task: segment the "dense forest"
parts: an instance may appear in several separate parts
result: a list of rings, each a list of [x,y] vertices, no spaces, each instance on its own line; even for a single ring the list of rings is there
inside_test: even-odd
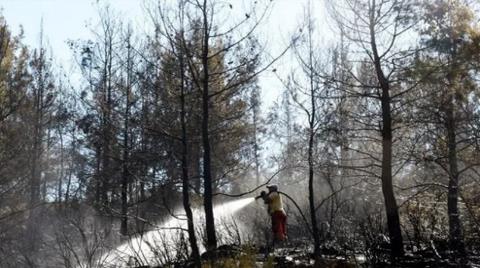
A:
[[[296,30],[276,53],[257,31],[266,23],[277,0],[238,1],[194,0],[151,1],[143,16],[147,29],[138,29],[115,12],[115,5],[98,5],[98,24],[93,25],[91,39],[72,39],[68,42],[76,72],[68,73],[56,63],[42,33],[37,47],[26,46],[22,32],[15,33],[0,13],[0,267],[335,267],[478,267],[480,263],[480,20],[478,0],[310,0]],[[280,191],[288,218],[287,239],[271,246],[272,228],[264,203],[253,200],[267,185],[274,185]],[[264,90],[276,91],[278,99],[266,110],[261,95]],[[267,73],[280,83],[282,88],[265,88],[260,82]],[[324,10],[330,25],[324,25],[313,15],[316,8]],[[324,27],[333,27],[333,42],[323,42]],[[230,211],[228,223],[218,216],[227,214],[220,207]],[[289,62],[281,71],[276,69],[278,61]],[[152,232],[164,232],[149,241]]]

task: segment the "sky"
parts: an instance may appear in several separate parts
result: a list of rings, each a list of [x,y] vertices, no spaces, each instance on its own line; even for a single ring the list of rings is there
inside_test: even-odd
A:
[[[92,37],[92,29],[96,24],[100,7],[107,4],[118,14],[122,17],[123,22],[131,21],[139,34],[148,34],[147,19],[145,9],[153,0],[0,0],[0,8],[8,24],[15,34],[19,33],[21,24],[24,32],[24,43],[32,48],[39,47],[40,32],[43,24],[44,39],[52,54],[54,62],[62,67],[74,85],[76,80],[81,79],[76,64],[73,60],[72,52],[67,44],[68,40],[88,39]],[[273,5],[269,16],[257,33],[257,36],[272,56],[278,55],[286,46],[292,33],[297,32],[302,21],[309,0],[274,0]],[[286,77],[294,66],[294,60],[288,54],[269,69],[261,74],[258,79],[261,90],[262,111],[265,115],[279,98],[284,89],[278,77]],[[323,0],[311,0],[316,22],[320,31],[327,34],[321,34],[322,38],[331,34],[327,33],[332,27],[328,24],[323,7]],[[251,0],[223,0],[238,8],[239,15],[244,16],[241,9],[243,3]],[[278,150],[277,146],[269,143],[264,146],[268,148]],[[271,0],[256,0],[260,2]]]
[[[98,7],[107,3],[127,21],[132,21],[136,28],[146,33],[145,18],[145,10],[146,2],[142,0],[0,0],[0,6],[9,26],[13,29],[14,33],[18,33],[21,25],[24,31],[24,42],[31,47],[38,47],[41,27],[43,20],[43,30],[47,46],[51,49],[55,62],[63,66],[67,73],[75,72],[75,66],[72,62],[72,53],[67,44],[67,40],[85,39],[92,38],[92,29],[98,17]],[[277,54],[288,42],[290,34],[296,30],[301,22],[305,9],[308,0],[274,0],[274,4],[268,19],[260,31],[260,35],[272,55]],[[267,110],[277,98],[279,94],[283,89],[281,84],[273,73],[266,72],[260,77],[259,82],[262,89],[263,110]],[[286,72],[291,63],[287,56],[272,67],[276,69],[278,73]],[[323,17],[321,1],[316,0],[315,5],[318,15]],[[241,6],[243,0],[229,0],[234,5]]]

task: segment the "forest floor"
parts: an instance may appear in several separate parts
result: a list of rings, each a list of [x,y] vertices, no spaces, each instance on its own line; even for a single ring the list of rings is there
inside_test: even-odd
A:
[[[217,252],[211,253],[205,253],[202,255],[203,263],[202,268],[270,268],[296,268],[307,267],[330,268],[352,268],[361,267],[412,268],[440,268],[461,267],[480,268],[480,255],[474,254],[466,260],[460,260],[456,262],[448,259],[437,258],[429,252],[424,252],[414,255],[407,251],[405,257],[392,264],[387,258],[375,260],[375,265],[368,263],[365,255],[357,254],[350,256],[343,256],[328,254],[328,250],[324,250],[325,254],[320,257],[316,263],[310,250],[303,248],[293,248],[285,247],[275,249],[273,253],[266,254],[262,248],[248,247],[241,247],[226,245],[218,248]],[[179,263],[166,267],[189,267],[190,265],[186,263]]]

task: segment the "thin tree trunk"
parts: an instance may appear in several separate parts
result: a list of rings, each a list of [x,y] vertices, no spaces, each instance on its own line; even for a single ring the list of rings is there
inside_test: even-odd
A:
[[[40,174],[38,164],[39,159],[38,148],[39,146],[37,141],[37,137],[35,137],[31,164],[31,177],[30,182],[31,186],[30,195],[30,206],[33,208],[39,202],[40,198],[40,184],[41,186],[40,178]],[[34,134],[37,135],[39,134]]]
[[[102,174],[101,178],[102,184],[101,194],[102,200],[102,209],[106,209],[109,205],[108,194],[111,189],[112,191],[112,196],[114,195],[110,180],[112,175],[111,161],[111,143],[113,139],[112,130],[113,125],[111,121],[112,119],[112,76],[113,44],[112,36],[110,34],[105,37],[105,46],[104,51],[105,51],[103,80],[104,80],[103,86],[104,94],[104,103],[102,103],[103,117],[103,149]]]
[[[383,91],[382,106],[382,119],[383,123],[382,134],[382,172],[381,176],[382,184],[382,191],[385,203],[389,236],[391,243],[391,253],[392,257],[400,257],[404,255],[403,240],[401,232],[400,222],[397,203],[394,195],[392,179],[392,137],[390,101],[388,94],[388,89]]]
[[[110,187],[109,179],[110,175],[110,145],[109,147],[110,139],[110,119],[108,110],[110,109],[108,103],[109,103],[108,98],[105,98],[106,101],[104,105],[106,105],[104,114],[103,127],[103,142],[102,146],[103,148],[102,153],[102,157],[101,176],[99,177],[99,181],[101,184],[101,188],[99,193],[101,201],[102,209],[106,209],[108,205],[108,191]]]
[[[57,193],[57,202],[60,203],[62,202],[62,193],[63,183],[63,179],[65,172],[64,149],[63,134],[61,129],[59,129],[60,149],[60,173],[58,178]]]
[[[130,108],[131,79],[132,65],[131,52],[130,35],[127,40],[127,63],[126,70],[127,74],[126,89],[124,122],[123,145],[123,171],[122,178],[121,201],[121,210],[122,218],[120,231],[122,235],[127,235],[128,231],[128,201],[129,171],[128,167],[129,155],[129,130]]]
[[[43,131],[42,122],[43,124],[43,98],[45,83],[43,78],[44,72],[44,57],[42,43],[42,38],[41,41],[41,45],[39,55],[39,62],[36,63],[37,72],[37,85],[33,89],[33,96],[34,100],[33,107],[33,134],[32,138],[33,140],[31,156],[30,179],[30,213],[27,228],[27,247],[32,251],[37,251],[37,244],[39,236],[38,223],[40,216],[39,208],[35,207],[40,203],[41,195],[41,174],[42,170],[41,166]]]
[[[257,92],[257,88],[254,88],[252,94],[251,100],[252,104],[253,118],[252,117],[253,137],[253,154],[255,166],[255,179],[256,185],[260,185],[260,162],[259,149],[260,151],[258,136],[259,136],[258,131],[259,125],[258,127],[259,113],[259,104]]]
[[[373,61],[377,77],[381,90],[381,107],[382,121],[383,125],[381,130],[382,138],[382,159],[381,170],[382,192],[384,197],[389,235],[391,246],[391,255],[393,259],[404,256],[403,241],[398,210],[393,188],[392,175],[392,150],[393,136],[391,110],[390,85],[389,81],[385,76],[381,64],[381,59],[378,52],[375,34],[375,13],[376,7],[375,0],[373,0],[370,9],[370,41],[373,57]]]
[[[451,95],[448,100],[446,111],[446,128],[448,152],[449,172],[448,198],[447,202],[449,225],[449,239],[450,249],[460,256],[465,256],[465,246],[463,241],[461,221],[459,215],[458,203],[459,191],[459,175],[457,159],[456,136],[456,129],[454,111],[453,97]]]
[[[183,203],[184,209],[186,213],[187,219],[187,224],[189,239],[190,246],[192,251],[192,256],[195,262],[195,267],[201,268],[201,261],[196,237],[192,210],[191,210],[189,193],[190,194],[188,163],[188,149],[187,136],[186,123],[185,100],[185,80],[184,73],[183,56],[180,56],[180,66],[181,88],[180,102],[181,106],[181,113],[182,143],[182,185]]]
[[[202,183],[201,158],[201,144],[196,142],[192,147],[192,150],[190,151],[192,155],[192,164],[194,173],[194,192],[199,195],[201,194]]]
[[[121,214],[122,216],[120,232],[123,235],[127,235],[128,229],[128,179],[129,175],[128,164],[129,155],[128,142],[128,137],[129,137],[128,133],[129,125],[128,127],[129,111],[129,101],[130,103],[129,97],[130,91],[127,87],[126,106],[124,123],[124,127],[123,158],[123,167],[122,178],[121,201]]]
[[[102,156],[102,152],[98,145],[97,147],[96,145],[95,154],[95,159],[96,163],[95,170],[95,176],[94,174],[95,180],[95,205],[100,206],[102,198],[101,193],[103,186],[101,179],[101,173],[102,171],[101,166],[103,157]]]
[[[202,66],[203,70],[202,87],[202,111],[203,115],[202,120],[202,127],[203,157],[204,188],[204,203],[206,226],[207,248],[209,250],[216,249],[217,245],[213,208],[212,184],[211,169],[210,141],[209,136],[209,107],[210,103],[209,98],[209,65],[208,67],[209,59],[209,30],[207,6],[207,0],[204,0],[202,7],[203,17],[203,25],[204,29],[203,36]]]
[[[146,154],[147,150],[147,139],[146,128],[149,124],[148,115],[147,101],[146,97],[147,93],[142,91],[141,96],[142,100],[141,117],[141,152]],[[141,164],[142,166],[142,174],[140,177],[140,199],[143,203],[146,197],[145,192],[145,182],[147,178],[148,174],[148,165],[145,158],[142,158]]]
[[[34,89],[34,111],[33,127],[34,125],[33,136],[32,156],[31,167],[31,180],[30,205],[33,207],[38,203],[40,199],[41,175],[40,164],[42,136],[43,132],[42,127],[43,116],[42,111],[42,107],[43,91],[44,83],[42,78],[43,72],[43,63],[40,63],[38,67],[38,73],[39,78],[38,82],[37,89]],[[43,49],[41,49],[39,58],[43,60]]]
[[[70,195],[70,188],[71,184],[72,172],[70,169],[68,172],[68,178],[66,186],[65,197],[65,201],[64,199],[65,204],[68,204]]]
[[[255,172],[255,177],[256,185],[260,185],[260,161],[259,150],[258,139],[258,135],[257,116],[258,118],[257,112],[254,112],[254,117],[253,122],[254,120],[253,126],[254,132],[253,136],[254,142],[254,152]]]
[[[309,199],[309,204],[313,238],[314,242],[314,255],[316,261],[320,256],[320,240],[319,231],[317,223],[316,210],[314,188],[314,172],[313,151],[315,135],[316,113],[317,113],[316,108],[315,96],[316,88],[314,80],[314,70],[313,55],[312,32],[312,25],[309,25],[309,71],[310,101],[311,109],[309,115],[309,131],[308,154],[309,179],[308,183]],[[309,21],[311,18],[309,13],[309,15]]]
[[[121,203],[121,214],[122,216],[120,232],[123,235],[127,235],[128,229],[128,178],[129,174],[128,167],[128,138],[127,140],[128,134],[128,124],[126,119],[125,122],[124,139],[123,168],[122,176]]]
[[[311,120],[310,127],[310,133],[308,149],[308,154],[309,176],[308,188],[309,194],[309,202],[311,222],[312,228],[312,232],[314,243],[314,254],[315,258],[320,257],[320,240],[319,233],[316,216],[316,211],[314,189],[314,175],[313,156],[314,134],[313,125]]]

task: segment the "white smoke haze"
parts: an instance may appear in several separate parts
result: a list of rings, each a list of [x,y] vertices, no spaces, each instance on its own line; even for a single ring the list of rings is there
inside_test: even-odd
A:
[[[132,238],[115,248],[99,257],[97,263],[101,263],[101,267],[132,267],[143,265],[164,265],[170,262],[177,260],[179,254],[190,251],[184,247],[188,244],[184,243],[188,240],[186,231],[187,225],[186,219],[181,216],[170,216],[159,224],[152,230]],[[254,197],[249,197],[236,200],[228,201],[215,206],[214,209],[216,224],[216,229],[219,235],[219,240],[220,244],[228,242],[232,242],[231,239],[245,239],[247,235],[246,224],[238,220],[236,214],[241,210],[254,202]],[[203,220],[203,211],[197,208],[193,210],[194,220],[197,227],[201,227]],[[205,251],[204,245],[199,244],[201,253]],[[82,264],[78,268],[87,267],[87,264]],[[182,210],[178,210],[176,215],[182,214]],[[232,237],[232,235],[238,235],[239,237]],[[233,229],[236,234],[231,234]]]

